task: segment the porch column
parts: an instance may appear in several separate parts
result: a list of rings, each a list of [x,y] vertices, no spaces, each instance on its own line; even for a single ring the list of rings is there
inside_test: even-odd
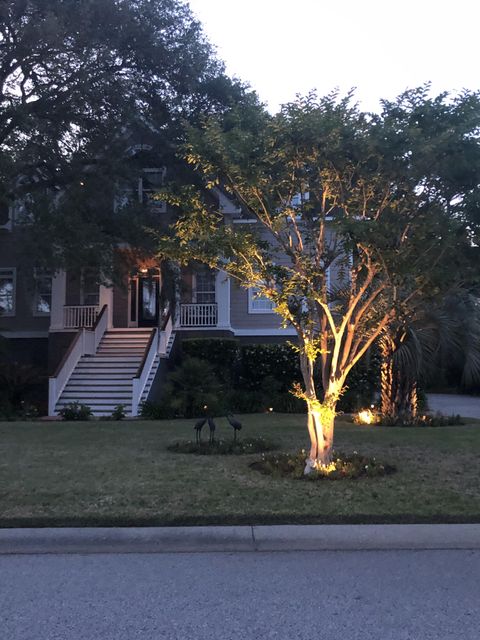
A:
[[[231,329],[230,320],[230,279],[225,271],[219,270],[216,275],[216,298],[218,313],[217,328],[222,329]]]
[[[100,285],[99,290],[99,310],[101,310],[106,303],[107,309],[108,323],[107,328],[110,329],[113,327],[113,286],[108,286]]]
[[[64,307],[66,299],[66,271],[58,271],[52,279],[51,313],[50,316],[50,331],[64,330]]]
[[[174,281],[174,313],[172,319],[173,324],[174,328],[179,328],[181,323],[181,314],[180,310],[181,304],[181,292],[182,274],[182,270],[180,264],[172,261],[171,265],[171,269]]]

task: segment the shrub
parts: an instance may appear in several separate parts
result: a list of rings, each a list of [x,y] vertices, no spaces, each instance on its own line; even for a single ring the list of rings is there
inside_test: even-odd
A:
[[[180,441],[173,443],[166,448],[170,451],[176,453],[206,455],[237,455],[252,454],[269,451],[279,447],[279,443],[259,437],[253,438],[245,438],[237,441],[229,440],[215,440],[213,443],[205,442],[198,443],[193,441]]]
[[[169,404],[168,398],[164,397],[162,402],[156,403],[150,401],[146,401],[141,404],[140,409],[140,416],[145,419],[153,420],[157,420],[173,418],[175,417],[175,412],[173,408]]]
[[[208,339],[186,339],[182,341],[182,351],[185,357],[199,359],[207,362],[211,365],[216,376],[230,385],[235,383],[239,357],[239,344],[238,340],[230,338],[210,338]]]
[[[375,458],[371,458],[361,455],[356,452],[350,455],[338,452],[333,452],[333,461],[334,469],[327,473],[320,471],[304,475],[306,456],[305,450],[295,454],[281,453],[265,456],[259,461],[252,463],[250,467],[265,475],[270,475],[274,477],[286,477],[313,481],[326,479],[330,480],[353,479],[363,477],[375,477],[387,475],[396,472],[396,467],[392,465],[378,462]]]
[[[229,411],[237,413],[258,413],[266,410],[266,406],[264,398],[264,394],[260,391],[254,391],[239,389],[231,390],[226,394],[225,402]]]
[[[118,404],[114,409],[111,416],[111,419],[117,421],[123,420],[126,416],[126,412],[125,405],[123,404]]]
[[[428,414],[417,416],[407,423],[400,418],[390,418],[385,416],[381,416],[378,422],[379,425],[384,426],[394,426],[417,427],[433,427],[456,426],[465,424],[460,415],[455,415],[445,416],[440,413],[433,415]]]
[[[175,416],[190,418],[202,415],[207,411],[212,414],[222,412],[224,408],[221,401],[222,391],[222,385],[215,374],[212,366],[209,362],[195,358],[186,358],[170,375],[165,388],[163,401],[173,412]]]
[[[297,354],[289,344],[247,344],[241,346],[238,385],[246,389],[255,389],[262,385],[266,379],[272,379],[276,381],[278,391],[287,392],[292,386],[295,381],[301,380]]]
[[[92,412],[89,406],[82,404],[78,402],[73,402],[64,406],[59,413],[63,420],[68,421],[84,421],[89,420],[92,416]]]
[[[22,412],[22,405],[32,405],[26,400],[32,396],[32,393],[44,384],[46,377],[42,371],[33,365],[19,363],[15,361],[11,362],[3,361],[0,365],[0,391],[2,395],[2,405],[7,408],[11,407],[14,414],[18,414]]]

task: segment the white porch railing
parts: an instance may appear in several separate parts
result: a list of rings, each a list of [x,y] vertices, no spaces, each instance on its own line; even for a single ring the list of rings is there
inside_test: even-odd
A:
[[[217,303],[206,304],[202,304],[180,304],[180,323],[181,327],[212,327],[217,325],[218,317]]]
[[[64,306],[64,329],[92,328],[100,311],[99,306],[91,305],[71,305],[69,306]]]
[[[149,342],[146,348],[143,360],[139,367],[135,377],[132,380],[132,416],[137,416],[140,403],[144,389],[152,368],[153,363],[158,352],[158,330],[153,328]]]

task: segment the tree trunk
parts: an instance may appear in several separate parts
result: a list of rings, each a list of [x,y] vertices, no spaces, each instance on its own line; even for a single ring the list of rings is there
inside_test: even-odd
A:
[[[332,457],[335,411],[342,386],[338,380],[331,381],[324,393],[323,403],[318,400],[314,380],[314,362],[304,353],[300,353],[300,365],[305,387],[305,392],[300,394],[306,401],[308,414],[308,429],[311,443],[309,455],[306,461],[305,474],[309,473],[314,469],[327,469],[331,463]]]
[[[314,469],[328,469],[332,461],[332,457],[334,430],[335,409],[337,400],[326,394],[323,403],[315,398],[311,398],[307,399],[308,418],[308,427],[311,445],[309,456],[306,462],[305,474],[309,473]]]
[[[400,424],[408,424],[413,422],[417,415],[418,406],[417,393],[417,383],[414,377],[405,372],[401,371],[394,361],[394,354],[396,346],[393,339],[384,337],[382,341],[381,386],[381,408],[382,416]]]
[[[394,386],[393,357],[394,346],[393,341],[388,340],[384,337],[381,344],[381,353],[382,357],[381,368],[381,412],[383,417],[392,418],[395,414],[395,406],[394,399],[395,395]]]

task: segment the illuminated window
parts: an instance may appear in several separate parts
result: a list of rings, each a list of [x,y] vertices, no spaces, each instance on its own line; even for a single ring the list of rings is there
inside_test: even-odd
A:
[[[15,301],[16,279],[16,272],[15,268],[11,268],[7,269],[0,269],[0,315],[9,316],[15,316]]]
[[[272,313],[275,305],[274,302],[264,296],[260,295],[258,288],[250,288],[248,291],[248,313]]]

